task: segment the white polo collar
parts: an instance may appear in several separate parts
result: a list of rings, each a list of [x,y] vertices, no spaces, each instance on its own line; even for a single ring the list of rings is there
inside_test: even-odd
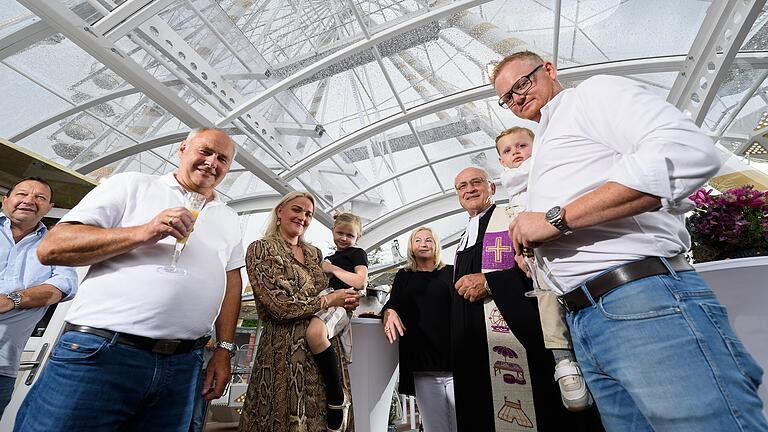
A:
[[[169,187],[173,189],[179,190],[182,194],[187,191],[177,180],[175,171],[165,174],[160,177],[161,181]],[[213,194],[213,199],[207,204],[209,205],[214,202],[223,204],[218,194],[214,189]]]

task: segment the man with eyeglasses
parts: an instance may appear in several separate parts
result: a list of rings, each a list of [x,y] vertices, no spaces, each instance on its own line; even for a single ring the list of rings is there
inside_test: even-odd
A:
[[[574,413],[567,411],[560,400],[560,390],[553,377],[555,365],[551,352],[545,349],[536,299],[526,297],[524,293],[531,289],[531,282],[515,264],[513,248],[507,234],[509,219],[505,208],[497,207],[491,202],[496,186],[482,169],[471,167],[461,171],[455,179],[455,186],[460,204],[469,214],[467,227],[457,248],[454,275],[455,288],[451,304],[451,351],[458,432],[504,432],[522,429],[543,431],[603,431],[595,409]]]
[[[563,89],[553,65],[532,52],[520,52],[501,60],[491,76],[502,107],[511,109],[518,117],[538,122],[529,181],[528,212],[521,213],[509,227],[509,234],[518,255],[523,247],[534,248],[539,267],[549,274],[566,312],[575,351],[607,430],[613,431],[644,430],[669,431],[695,431],[768,430],[757,391],[763,372],[730,328],[724,307],[682,255],[691,245],[682,214],[691,208],[686,198],[718,171],[720,163],[712,142],[687,116],[636,81],[614,76],[594,76],[572,89]]]

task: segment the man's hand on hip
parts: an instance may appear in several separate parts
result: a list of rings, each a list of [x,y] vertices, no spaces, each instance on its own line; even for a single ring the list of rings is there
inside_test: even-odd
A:
[[[548,222],[543,212],[522,212],[509,224],[509,237],[515,249],[515,254],[520,256],[522,247],[529,248],[536,248],[541,244],[557,238],[561,235],[560,231]]]
[[[202,394],[206,400],[211,400],[219,398],[224,392],[231,377],[231,368],[229,351],[220,348],[215,350],[213,355],[208,364],[206,370],[206,375],[203,386]]]
[[[470,302],[474,302],[487,296],[487,291],[485,288],[486,279],[484,273],[475,273],[463,276],[455,283],[455,287],[459,295]]]

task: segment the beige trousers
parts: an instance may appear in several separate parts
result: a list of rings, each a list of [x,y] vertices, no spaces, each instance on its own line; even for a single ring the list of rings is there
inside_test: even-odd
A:
[[[557,300],[557,296],[553,291],[549,291],[537,297],[545,348],[550,349],[573,349],[569,330],[565,318],[565,312],[561,305]]]

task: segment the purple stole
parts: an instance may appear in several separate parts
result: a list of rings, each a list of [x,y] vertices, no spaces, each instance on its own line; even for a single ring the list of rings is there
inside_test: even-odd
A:
[[[484,302],[485,324],[489,358],[489,371],[491,379],[496,432],[519,431],[537,431],[530,375],[526,351],[520,342],[510,330],[491,297],[485,297]],[[494,210],[483,238],[482,265],[482,273],[512,268],[516,265],[514,259],[514,250],[507,233],[511,215],[507,208],[497,206]],[[492,287],[492,289],[504,289],[504,287]]]

